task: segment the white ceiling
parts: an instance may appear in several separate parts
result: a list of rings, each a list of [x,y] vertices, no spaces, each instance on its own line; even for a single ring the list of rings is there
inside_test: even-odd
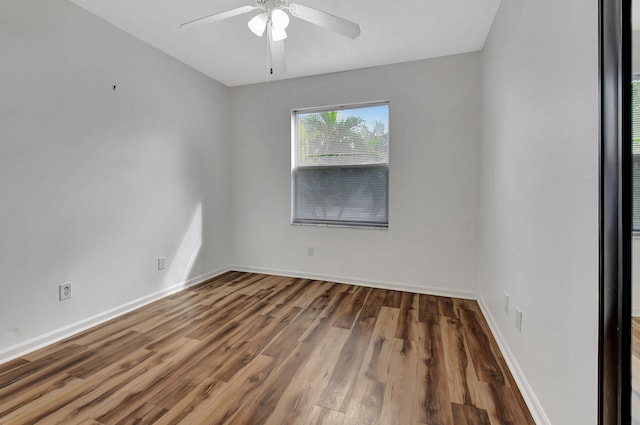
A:
[[[361,36],[354,40],[325,30],[293,17],[287,30],[289,37],[285,42],[288,70],[284,75],[270,77],[274,80],[321,74],[481,50],[501,0],[294,0],[301,3],[359,23],[362,30]],[[235,86],[267,81],[267,40],[253,36],[246,24],[253,14],[241,15],[224,21],[181,31],[178,26],[185,21],[253,3],[252,0],[70,0],[127,32],[228,86]]]

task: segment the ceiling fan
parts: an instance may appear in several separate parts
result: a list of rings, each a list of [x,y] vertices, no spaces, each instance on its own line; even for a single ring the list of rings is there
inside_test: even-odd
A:
[[[289,23],[289,15],[352,38],[358,37],[361,32],[358,24],[311,7],[296,3],[290,3],[286,0],[256,0],[256,6],[244,6],[192,20],[179,25],[181,29],[185,29],[216,22],[236,16],[253,12],[257,10],[262,11],[248,21],[248,27],[255,35],[260,37],[267,33],[269,54],[269,68],[271,74],[280,74],[286,72],[286,63],[284,45],[284,41],[287,37],[286,29]]]

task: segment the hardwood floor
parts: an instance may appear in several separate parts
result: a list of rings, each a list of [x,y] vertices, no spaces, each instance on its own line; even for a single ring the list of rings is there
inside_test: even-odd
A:
[[[466,425],[535,424],[508,370],[476,302],[317,281],[235,272],[229,272],[73,337],[0,366],[0,424],[279,424],[403,424]]]

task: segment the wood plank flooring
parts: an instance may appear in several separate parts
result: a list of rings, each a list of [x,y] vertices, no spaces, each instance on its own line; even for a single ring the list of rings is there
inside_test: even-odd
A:
[[[485,425],[534,424],[476,302],[326,282],[237,272],[230,272],[53,345],[0,366],[0,424],[240,424],[244,425],[319,424]]]

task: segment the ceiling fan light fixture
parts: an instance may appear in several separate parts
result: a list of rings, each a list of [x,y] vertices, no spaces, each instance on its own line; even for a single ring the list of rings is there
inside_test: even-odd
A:
[[[290,19],[287,13],[280,9],[275,9],[271,11],[271,20],[275,28],[279,29],[284,30],[288,27]]]
[[[286,71],[286,60],[283,40],[287,38],[286,29],[290,22],[290,15],[325,29],[330,30],[351,38],[357,38],[361,33],[360,26],[356,23],[317,9],[297,3],[289,3],[290,0],[254,0],[256,5],[243,6],[188,21],[180,25],[181,29],[193,28],[197,26],[222,21],[237,16],[259,11],[257,15],[253,16],[248,23],[248,27],[256,36],[261,37],[267,32],[268,67],[271,74],[280,74]]]
[[[272,39],[274,42],[281,41],[287,38],[287,34],[285,30],[280,28],[278,28],[273,25],[272,24],[271,33]]]
[[[249,28],[256,36],[260,37],[264,34],[268,21],[268,17],[266,13],[260,13],[252,18],[248,23]]]

